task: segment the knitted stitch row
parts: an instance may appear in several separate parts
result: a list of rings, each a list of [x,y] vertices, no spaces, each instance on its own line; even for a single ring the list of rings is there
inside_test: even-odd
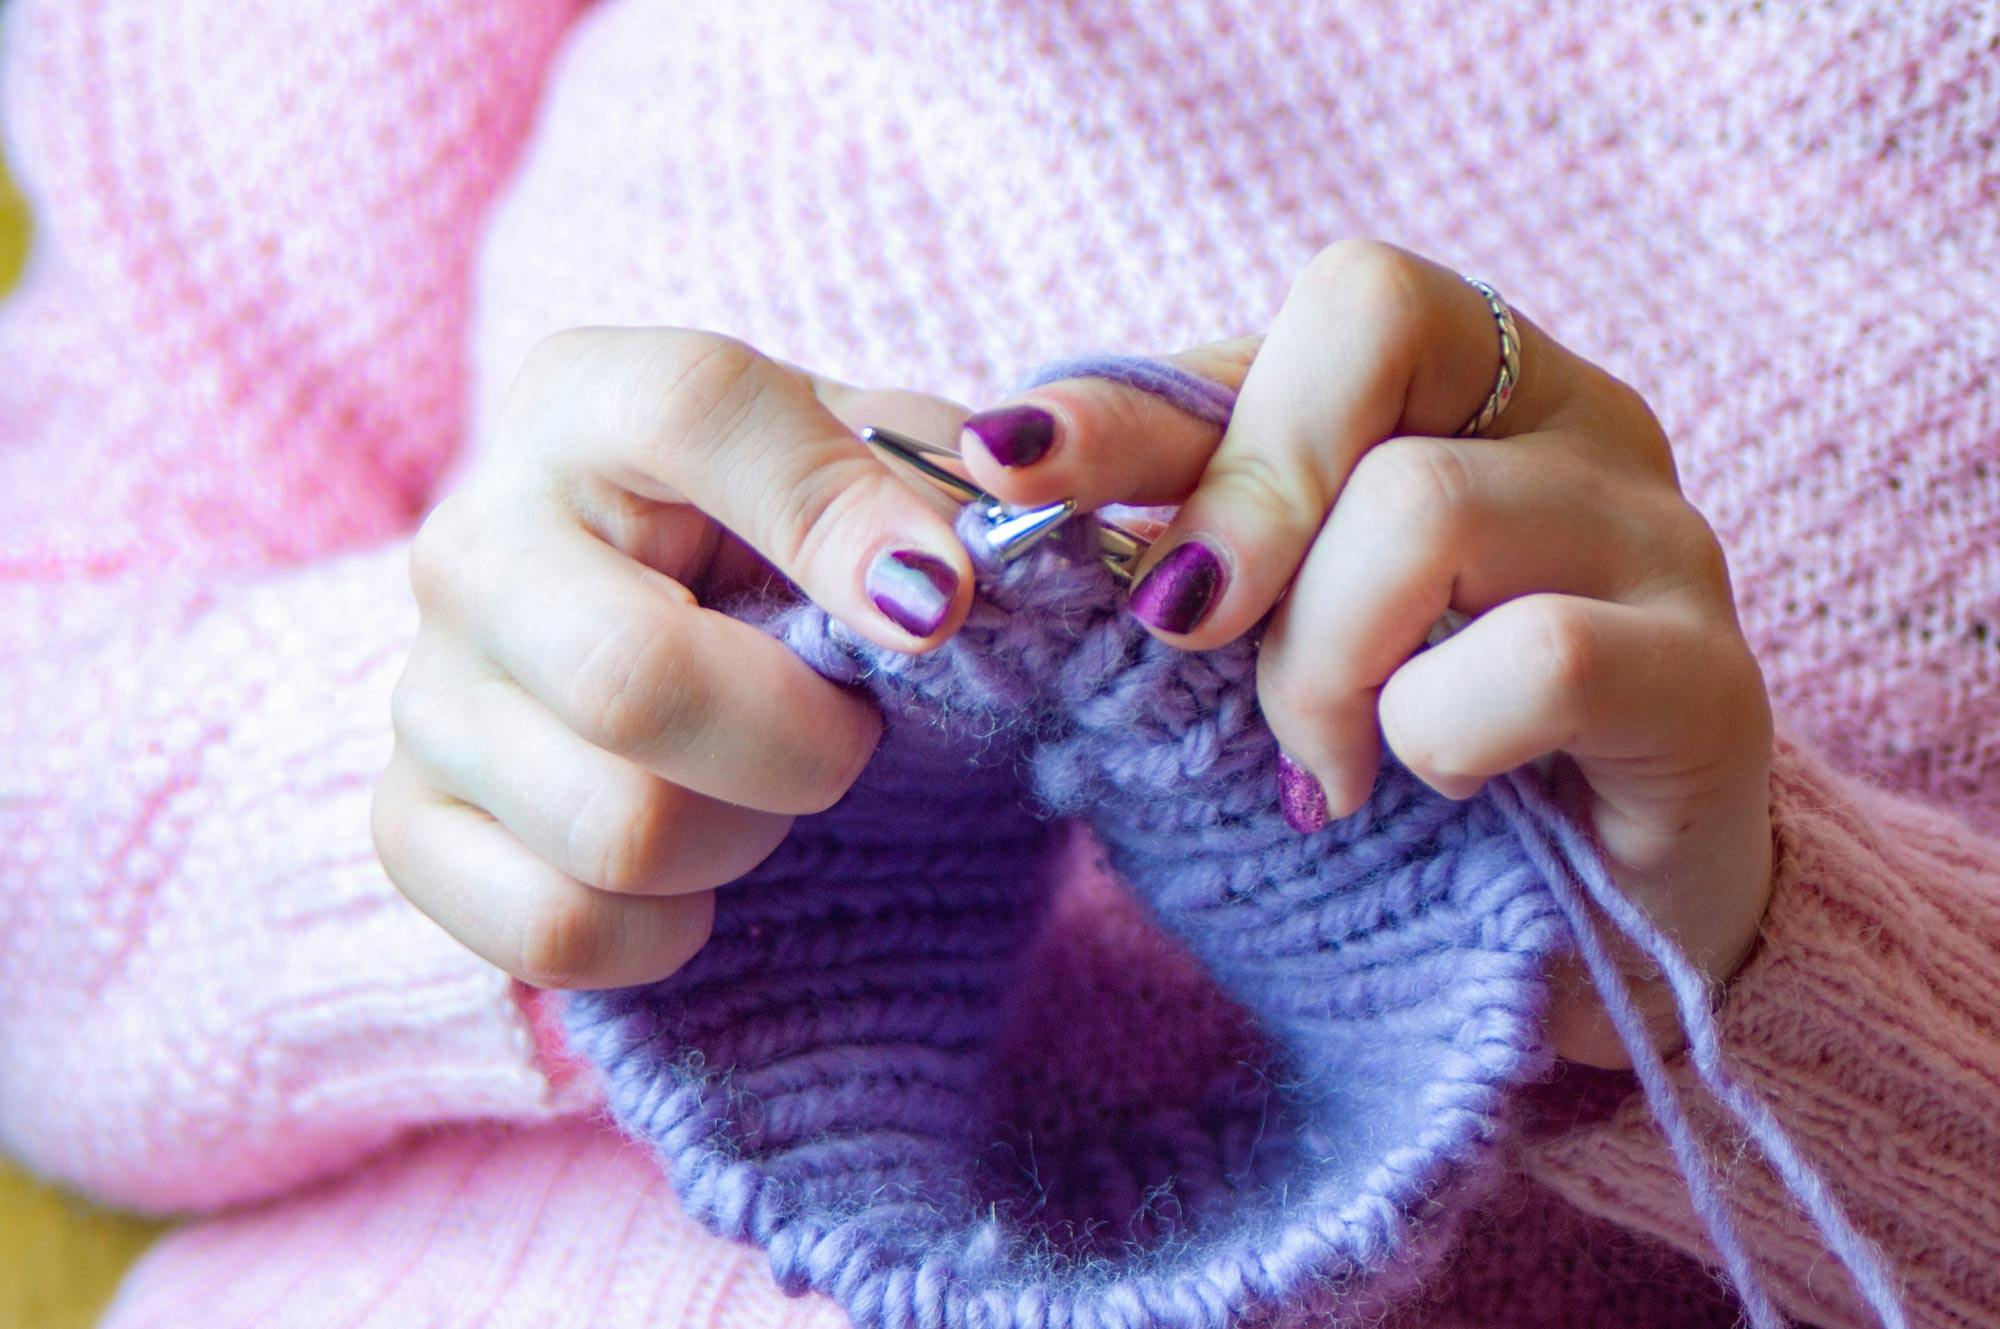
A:
[[[1514,1093],[1552,1063],[1541,1029],[1550,959],[1572,940],[1584,953],[1754,1325],[1782,1325],[1734,1234],[1719,1188],[1583,901],[1623,903],[1589,843],[1524,776],[1462,803],[1440,797],[1391,759],[1362,811],[1307,837],[1287,828],[1272,798],[1277,750],[1256,706],[1253,641],[1190,653],[1161,644],[1123,611],[1084,520],[1011,566],[994,559],[970,510],[958,526],[974,558],[980,593],[962,631],[941,650],[915,658],[874,646],[808,603],[744,608],[825,677],[865,690],[884,711],[885,740],[855,788],[830,812],[802,819],[772,858],[720,893],[712,942],[663,983],[572,998],[566,1014],[573,1045],[602,1069],[613,1116],[657,1150],[686,1209],[719,1233],[764,1246],[781,1286],[833,1296],[863,1329],[1213,1329],[1310,1305],[1340,1321],[1367,1312],[1364,1291],[1417,1279],[1494,1176]],[[1252,1075],[1220,1077],[1186,1106],[1092,1123],[1057,1149],[1036,1137],[1031,1106],[1006,1100],[1007,1018],[1050,897],[1048,816],[1086,820],[1122,876],[1265,1036],[1268,1054]],[[1114,356],[1048,366],[1036,380],[1094,372],[1157,393],[1205,419],[1227,419],[1227,396],[1156,362]],[[1802,1198],[1887,1324],[1901,1319],[1878,1263],[1821,1189]],[[1609,913],[1691,996],[1690,1025],[1708,1019],[1701,980],[1630,905]],[[1797,1189],[1814,1181],[1767,1116],[1749,1124]],[[1726,1107],[1755,1114],[1712,1060],[1712,1024],[1695,1054]]]

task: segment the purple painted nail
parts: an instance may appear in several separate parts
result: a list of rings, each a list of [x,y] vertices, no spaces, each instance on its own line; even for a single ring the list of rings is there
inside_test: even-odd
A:
[[[1280,751],[1278,767],[1278,802],[1285,820],[1291,828],[1303,834],[1309,834],[1324,828],[1330,821],[1329,808],[1324,788],[1314,775],[1288,755]]]
[[[897,626],[917,637],[927,637],[936,631],[946,618],[960,580],[951,566],[935,556],[911,550],[890,550],[878,555],[866,573],[865,588],[872,603]]]
[[[1181,634],[1193,631],[1209,614],[1225,580],[1221,561],[1215,552],[1199,540],[1189,540],[1174,548],[1144,576],[1130,594],[1129,608],[1143,623],[1166,632]]]
[[[1002,465],[1012,468],[1028,466],[1038,461],[1049,452],[1055,437],[1055,419],[1049,411],[1032,405],[1018,405],[974,414],[965,421],[964,429],[974,435],[989,454]]]

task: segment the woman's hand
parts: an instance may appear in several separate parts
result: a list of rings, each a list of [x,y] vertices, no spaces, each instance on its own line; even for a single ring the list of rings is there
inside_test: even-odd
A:
[[[967,421],[966,452],[978,482],[1013,502],[1181,504],[1142,565],[1130,608],[1165,640],[1199,650],[1240,636],[1276,608],[1260,647],[1259,700],[1288,761],[1281,792],[1288,818],[1303,830],[1352,813],[1368,798],[1384,742],[1418,776],[1448,797],[1468,798],[1491,776],[1557,751],[1561,791],[1589,819],[1623,883],[1713,980],[1726,980],[1751,950],[1769,893],[1772,855],[1768,801],[1771,719],[1761,674],[1737,624],[1724,557],[1708,525],[1680,494],[1667,438],[1635,392],[1522,321],[1522,380],[1488,437],[1452,438],[1492,390],[1499,359],[1497,328],[1483,297],[1456,273],[1381,243],[1350,241],[1327,250],[1300,275],[1266,337],[1216,344],[1174,357],[1188,369],[1241,390],[1226,434],[1130,388],[1091,378],[1054,383]],[[1560,973],[1551,1029],[1559,1052],[1573,1059],[1618,1066],[1626,1057],[1578,963]],[[1633,952],[1625,953],[1656,1034],[1678,1046],[1670,995]],[[1422,649],[1447,608],[1472,617],[1454,636]]]
[[[422,625],[393,703],[397,746],[374,799],[374,840],[389,874],[410,899],[473,950],[514,975],[543,986],[594,987],[654,981],[682,965],[708,937],[714,887],[747,871],[777,847],[795,815],[825,809],[850,786],[880,737],[874,709],[819,677],[770,636],[702,605],[782,573],[861,634],[893,649],[928,650],[956,630],[970,599],[970,567],[945,515],[868,453],[842,420],[859,419],[949,438],[965,410],[911,393],[863,393],[774,362],[729,339],[683,330],[583,329],[556,336],[536,349],[513,388],[495,447],[421,528],[410,560]]]

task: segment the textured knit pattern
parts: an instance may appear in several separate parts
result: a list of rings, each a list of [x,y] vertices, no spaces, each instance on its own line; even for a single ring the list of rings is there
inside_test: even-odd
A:
[[[2000,1317],[1994,1285],[2000,849],[1965,824],[2000,827],[2000,270],[2000,66],[1988,7],[1257,4],[1249,0],[796,4],[520,1],[6,0],[6,128],[38,225],[27,285],[0,313],[0,994],[0,1139],[42,1171],[152,1209],[266,1202],[175,1234],[134,1278],[113,1325],[825,1325],[839,1322],[826,1300],[785,1301],[751,1253],[676,1219],[652,1164],[596,1125],[556,1119],[581,1096],[498,979],[399,902],[368,851],[366,793],[388,752],[387,695],[412,633],[399,546],[445,470],[482,445],[493,402],[536,337],[572,322],[665,322],[718,328],[830,373],[992,402],[1018,368],[1070,350],[1170,347],[1265,326],[1293,273],[1328,239],[1378,233],[1490,278],[1521,310],[1646,393],[1674,438],[1687,488],[1728,544],[1743,614],[1789,732],[1773,800],[1785,853],[1765,945],[1724,1005],[1727,1049],[1892,1259],[1917,1324],[1985,1327]],[[1511,1188],[1478,1213],[1411,1325],[1540,1325],[1560,1306],[1582,1324],[1727,1326],[1680,1176],[1638,1108],[1520,1141]],[[1066,1100],[1144,1116],[1254,1041],[1238,1015],[1109,886],[1067,877],[1029,960],[1043,980],[1008,1027],[1006,1101]],[[1842,1279],[1747,1158],[1727,1169],[1740,1220],[1788,1311],[1822,1327],[1864,1324]]]
[[[891,736],[860,783],[832,812],[799,822],[787,844],[720,900],[713,941],[666,983],[575,1000],[570,1025],[578,1049],[603,1066],[613,1113],[658,1146],[685,1206],[721,1232],[767,1246],[780,1283],[834,1294],[862,1326],[1225,1326],[1254,1311],[1295,1307],[1332,1281],[1413,1263],[1420,1224],[1449,1230],[1471,1184],[1489,1183],[1512,1091],[1551,1060],[1539,1033],[1548,957],[1566,935],[1554,901],[1497,806],[1446,800],[1391,762],[1367,810],[1311,837],[1290,830],[1271,795],[1278,752],[1254,701],[1255,650],[1247,640],[1201,655],[1166,647],[1123,611],[1081,521],[1016,564],[990,560],[969,622],[944,650],[913,658],[873,647],[809,605],[782,615],[773,629],[827,677],[866,688],[883,705]],[[1049,896],[1050,874],[1032,850],[1030,801],[1089,820],[1119,870],[1274,1045],[1268,1063],[1213,1065],[1191,1115],[1177,1103],[1104,1122],[1050,1103],[1009,1103],[992,1089],[1009,995],[1036,979],[1021,959]]]

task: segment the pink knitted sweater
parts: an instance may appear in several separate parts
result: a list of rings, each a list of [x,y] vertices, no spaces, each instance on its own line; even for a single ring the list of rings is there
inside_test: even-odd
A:
[[[41,232],[27,284],[0,312],[0,1137],[33,1166],[117,1204],[196,1213],[132,1275],[111,1325],[834,1325],[830,1305],[784,1299],[750,1253],[691,1230],[649,1160],[605,1129],[524,997],[403,904],[372,859],[365,806],[389,745],[387,696],[413,633],[402,542],[532,342],[573,322],[668,322],[722,329],[842,377],[991,401],[1016,369],[1082,347],[1161,349],[1263,326],[1295,268],[1330,238],[1374,232],[1488,277],[1558,335],[1642,388],[1676,438],[1688,490],[1722,533],[1785,728],[1772,795],[1782,858],[1764,942],[1721,1010],[1730,1052],[1895,1266],[1916,1324],[2000,1323],[2000,737],[2000,19],[1984,6],[1607,6],[1590,2],[1267,4],[1251,0],[973,0],[945,5],[724,0],[356,0],[334,6],[216,0],[16,0],[6,11],[5,114]],[[1726,1325],[1733,1319],[1662,1143],[1622,1078],[1573,1072],[1552,1085],[1507,1188],[1399,1326]],[[1866,1322],[1762,1170],[1730,1169],[1741,1220],[1788,1311],[1826,1329]],[[1146,944],[1084,875],[1067,921],[1133,961],[1130,993],[1050,986],[1050,1004],[1148,1000]],[[1172,1067],[1132,1066],[1133,1093]]]

